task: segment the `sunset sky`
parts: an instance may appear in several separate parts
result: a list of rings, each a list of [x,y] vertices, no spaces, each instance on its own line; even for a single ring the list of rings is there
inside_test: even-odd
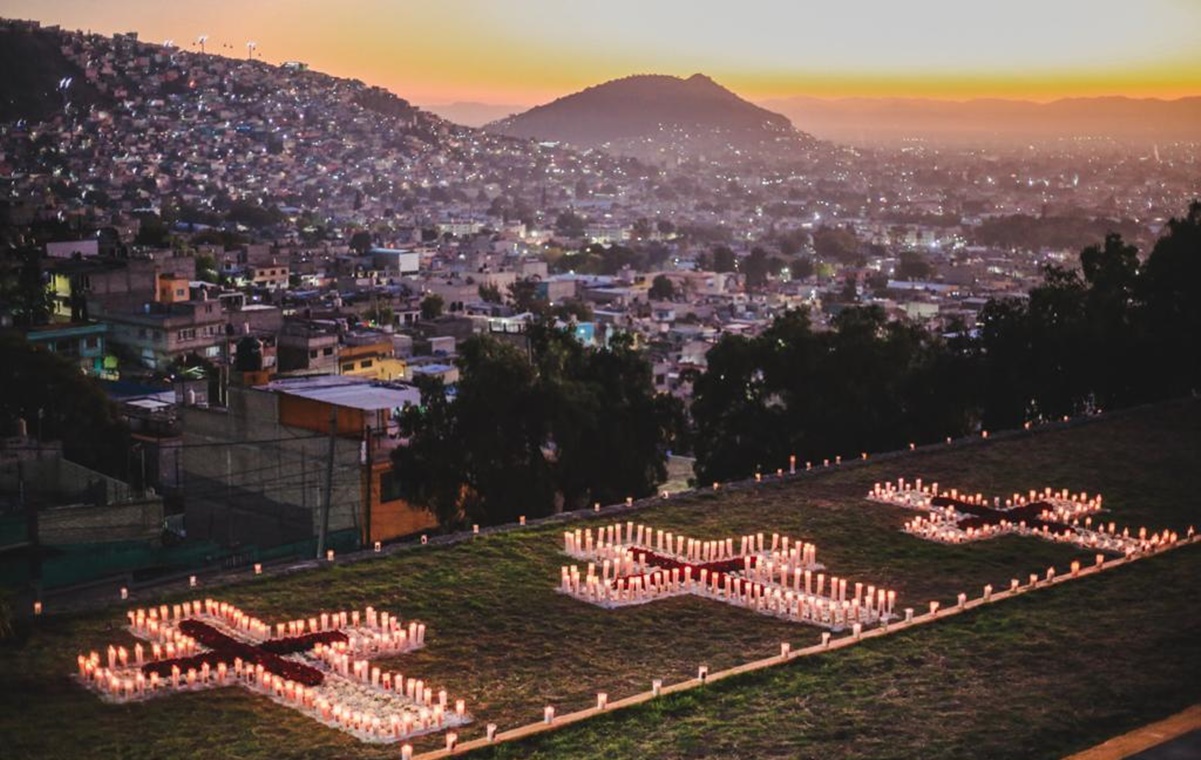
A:
[[[143,41],[171,40],[190,50],[199,34],[208,34],[207,51],[245,57],[251,39],[264,61],[300,60],[319,70],[384,86],[419,105],[466,101],[534,105],[607,80],[636,73],[707,74],[750,100],[792,95],[964,98],[999,97],[1045,100],[1068,96],[1117,95],[1169,98],[1201,94],[1201,0],[1008,0],[988,3],[963,0],[861,0],[854,2],[794,0],[616,0],[589,2],[570,0],[67,0],[0,0],[0,15],[100,32],[137,31]]]

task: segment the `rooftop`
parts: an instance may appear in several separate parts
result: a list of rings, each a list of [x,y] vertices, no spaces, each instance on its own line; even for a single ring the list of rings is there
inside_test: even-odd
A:
[[[265,390],[317,401],[340,407],[372,411],[401,408],[408,404],[420,405],[421,399],[420,392],[412,385],[395,382],[384,383],[351,377],[327,375],[276,380],[257,388]]]

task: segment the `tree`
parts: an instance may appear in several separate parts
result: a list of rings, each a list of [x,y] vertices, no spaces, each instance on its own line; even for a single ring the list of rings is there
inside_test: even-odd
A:
[[[460,445],[457,409],[448,397],[441,378],[423,375],[414,380],[420,393],[421,403],[402,408],[398,421],[399,433],[406,443],[393,451],[393,463],[404,487],[405,497],[431,508],[440,525],[448,528],[461,524],[464,518],[462,499],[466,448]]]
[[[569,210],[560,213],[557,217],[555,223],[555,229],[557,234],[563,237],[570,238],[580,238],[584,236],[585,228],[585,221],[582,217]]]
[[[195,258],[196,275],[198,279],[208,282],[216,283],[219,279],[218,263],[213,255],[209,254],[197,254]]]
[[[810,257],[804,256],[793,260],[790,266],[790,270],[793,278],[802,280],[813,276],[815,270],[813,261]]]
[[[768,276],[773,266],[764,249],[756,246],[742,262],[742,269],[746,278],[746,284],[748,288],[761,288],[766,285]]]
[[[426,321],[432,321],[442,315],[445,303],[441,295],[434,293],[430,293],[421,301],[420,306],[421,318]]]
[[[352,234],[348,246],[350,249],[359,255],[364,255],[372,248],[373,244],[372,236],[370,232],[366,230],[358,230]]]
[[[546,299],[539,296],[537,281],[530,279],[516,280],[509,286],[509,298],[515,310],[519,313],[531,313],[540,314],[545,310],[547,303]]]
[[[903,251],[900,255],[900,260],[895,273],[897,278],[910,281],[919,280],[927,280],[933,275],[933,268],[923,255],[916,251]]]
[[[665,275],[661,274],[655,276],[647,295],[653,300],[672,301],[677,297],[676,289],[671,279]]]
[[[380,326],[389,325],[393,325],[395,321],[395,313],[392,307],[388,303],[374,305],[363,312],[363,318]]]
[[[828,261],[835,261],[847,264],[853,264],[859,262],[858,241],[852,232],[843,228],[822,226],[814,232],[812,238],[815,252],[821,258]]]
[[[0,397],[0,423],[6,431],[14,429],[18,417],[26,420],[30,433],[44,440],[62,440],[65,458],[85,466],[127,481],[131,476],[126,455],[130,440],[128,428],[120,417],[119,412],[95,380],[80,373],[78,365],[29,343],[15,333],[0,333],[0,387],[7,389]]]
[[[503,303],[503,297],[498,286],[493,283],[482,283],[478,289],[478,293],[481,300],[486,303],[500,304]]]
[[[17,326],[26,327],[43,324],[49,321],[53,303],[42,268],[40,254],[35,248],[16,251],[6,251],[0,261],[0,303],[7,305]]]
[[[1201,284],[1201,201],[1193,201],[1185,218],[1170,220],[1166,234],[1158,240],[1142,269],[1138,290],[1145,314],[1148,345],[1153,356],[1157,372],[1161,374],[1159,396],[1179,395],[1201,388],[1201,353],[1195,349],[1201,341],[1201,296],[1197,293]]]
[[[427,500],[445,526],[469,519],[483,524],[513,521],[518,515],[539,516],[560,508],[648,495],[665,476],[665,451],[677,437],[681,408],[654,396],[649,366],[628,337],[616,336],[607,348],[587,348],[548,321],[537,320],[528,327],[526,350],[482,335],[464,341],[458,361],[462,376],[453,402],[437,388],[423,388],[423,409],[402,412],[401,432],[409,441],[394,454],[398,469],[413,485],[415,498]]]
[[[734,272],[737,267],[737,263],[735,255],[729,247],[724,245],[719,245],[712,251],[712,263],[713,271],[720,273]]]

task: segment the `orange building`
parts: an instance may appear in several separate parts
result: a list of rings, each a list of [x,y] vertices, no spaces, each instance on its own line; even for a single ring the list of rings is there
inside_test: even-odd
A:
[[[280,380],[263,387],[278,394],[280,424],[326,434],[333,424],[337,437],[361,441],[362,488],[360,522],[364,546],[436,527],[436,518],[428,509],[410,503],[402,497],[401,476],[393,470],[391,451],[397,446],[395,416],[407,405],[420,405],[420,392],[409,384],[369,382],[358,378],[324,376]]]

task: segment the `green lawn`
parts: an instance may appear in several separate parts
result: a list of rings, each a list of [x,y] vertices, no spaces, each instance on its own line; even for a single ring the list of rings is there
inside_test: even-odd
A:
[[[503,757],[1056,757],[1201,700],[1201,616],[1192,597],[1201,579],[1201,550],[1195,546],[897,635],[715,684],[479,755]],[[279,579],[263,579],[211,593],[269,621],[369,605],[429,624],[427,648],[383,664],[443,686],[467,702],[477,721],[459,734],[474,739],[490,721],[505,729],[538,720],[546,703],[562,713],[592,705],[598,690],[615,699],[648,689],[652,677],[669,683],[692,677],[699,662],[715,670],[775,654],[785,639],[796,648],[818,641],[821,631],[688,596],[610,612],[557,594],[562,527],[517,532]],[[1201,522],[1201,404],[1189,402],[1132,413],[1094,424],[978,446],[955,446],[751,491],[705,494],[632,513],[629,519],[704,539],[764,530],[812,540],[832,574],[897,589],[900,607],[944,601],[1055,565],[1062,570],[1078,552],[1033,539],[1008,538],[953,548],[902,535],[897,528],[911,513],[865,501],[863,495],[875,481],[914,476],[993,496],[1047,486],[1101,493],[1118,524],[1179,529]],[[76,653],[133,638],[120,630],[124,606],[102,612],[44,619],[19,645],[0,646],[0,723],[5,757],[397,757],[397,747],[369,746],[238,688],[109,707],[70,681]],[[419,750],[441,746],[440,735],[416,743]]]

